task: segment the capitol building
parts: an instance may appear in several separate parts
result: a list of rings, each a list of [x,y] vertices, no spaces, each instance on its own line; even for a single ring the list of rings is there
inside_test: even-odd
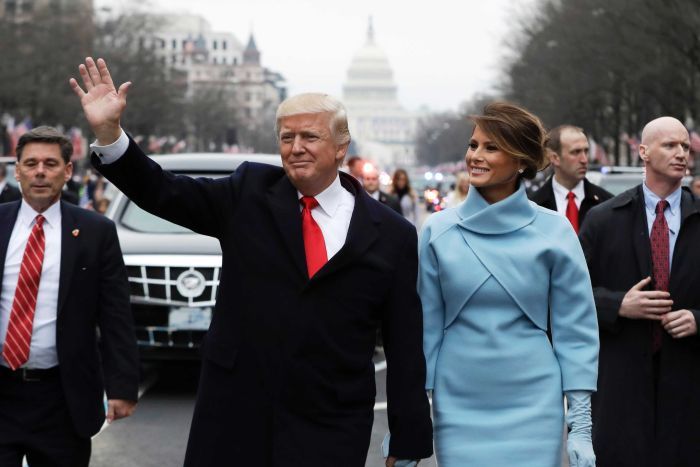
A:
[[[397,88],[389,62],[385,53],[375,42],[373,25],[370,17],[365,44],[352,59],[343,88],[343,100],[348,112],[348,122],[356,154],[374,162],[385,168],[414,166],[415,162],[415,133],[418,119],[417,115],[404,109],[397,98]]]

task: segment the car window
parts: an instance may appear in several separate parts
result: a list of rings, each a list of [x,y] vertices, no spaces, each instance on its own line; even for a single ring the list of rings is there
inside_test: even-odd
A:
[[[599,185],[604,189],[614,195],[617,195],[641,183],[642,179],[641,177],[603,177]]]
[[[121,225],[135,231],[149,233],[192,233],[192,231],[184,227],[177,225],[147,212],[129,200],[121,216]]]

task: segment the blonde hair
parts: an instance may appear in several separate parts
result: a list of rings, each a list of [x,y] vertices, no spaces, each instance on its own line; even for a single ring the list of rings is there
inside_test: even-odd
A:
[[[288,98],[280,104],[277,110],[276,117],[275,131],[278,139],[279,138],[280,124],[282,118],[300,114],[331,113],[330,126],[331,133],[334,137],[336,144],[341,145],[348,144],[351,138],[348,126],[346,110],[343,104],[337,99],[329,95],[321,93],[303,93]]]

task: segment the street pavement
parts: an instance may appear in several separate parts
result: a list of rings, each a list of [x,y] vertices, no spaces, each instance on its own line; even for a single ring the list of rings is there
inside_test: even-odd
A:
[[[198,367],[194,365],[182,366],[176,366],[152,368],[147,371],[147,381],[142,388],[143,394],[132,417],[117,421],[106,427],[93,440],[93,449],[91,467],[179,467],[183,462],[196,392]],[[388,429],[386,410],[386,399],[385,382],[386,372],[383,368],[383,355],[380,351],[375,358],[375,363],[379,369],[376,375],[377,395],[377,402],[371,440],[366,467],[377,467],[385,465],[380,453],[380,445]],[[421,461],[421,467],[436,467],[435,460]]]

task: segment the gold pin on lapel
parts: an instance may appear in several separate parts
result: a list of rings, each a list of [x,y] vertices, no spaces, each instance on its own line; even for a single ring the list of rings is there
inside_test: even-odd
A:
[[[71,230],[73,231],[71,232],[74,237],[78,237],[80,232],[80,230],[78,229],[73,229],[75,230]]]

